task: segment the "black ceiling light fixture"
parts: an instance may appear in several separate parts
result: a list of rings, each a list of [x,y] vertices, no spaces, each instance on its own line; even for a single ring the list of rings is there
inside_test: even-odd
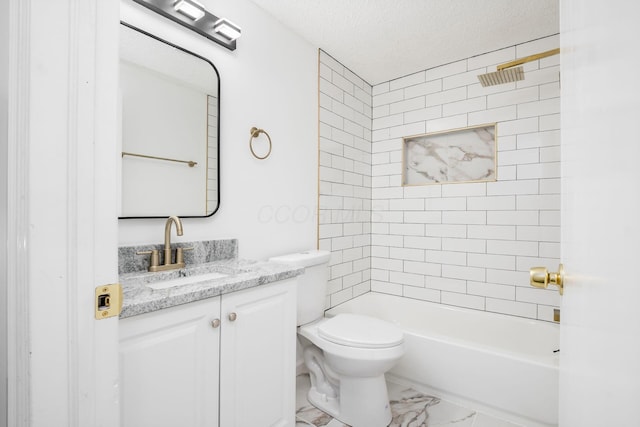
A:
[[[241,28],[226,19],[218,17],[209,12],[202,4],[195,0],[134,0],[135,2],[148,8],[159,14],[176,22],[219,44],[232,51],[236,49],[236,40],[241,34]]]

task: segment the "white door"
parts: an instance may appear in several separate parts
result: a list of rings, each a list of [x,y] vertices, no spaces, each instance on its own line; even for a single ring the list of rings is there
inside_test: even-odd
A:
[[[118,393],[117,337],[118,317],[95,321],[94,288],[117,281],[116,140],[119,4],[118,0],[8,0],[5,12],[9,14],[9,67],[7,174],[7,271],[8,425],[14,427],[64,426],[69,427],[119,426]]]
[[[637,407],[640,400],[640,279],[638,275],[640,262],[640,77],[640,6],[636,1],[620,0],[604,2],[577,0],[561,0],[562,159],[563,163],[562,200],[562,254],[566,275],[565,295],[562,302],[560,376],[560,427],[623,427],[640,425]]]

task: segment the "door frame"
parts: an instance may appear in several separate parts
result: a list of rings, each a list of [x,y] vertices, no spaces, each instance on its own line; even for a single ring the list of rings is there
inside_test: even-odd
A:
[[[6,225],[7,251],[5,279],[7,283],[7,425],[34,427],[56,425],[75,427],[119,426],[118,398],[117,317],[99,321],[94,318],[94,287],[117,281],[116,145],[117,117],[117,76],[119,5],[118,0],[9,0],[9,50]]]

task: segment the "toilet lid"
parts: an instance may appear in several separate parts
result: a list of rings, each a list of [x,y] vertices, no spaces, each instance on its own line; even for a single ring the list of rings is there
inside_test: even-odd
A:
[[[336,316],[319,325],[318,330],[318,335],[323,338],[334,343],[353,347],[364,348],[386,348],[398,345],[403,342],[403,334],[401,330],[391,323],[367,316],[344,313]]]

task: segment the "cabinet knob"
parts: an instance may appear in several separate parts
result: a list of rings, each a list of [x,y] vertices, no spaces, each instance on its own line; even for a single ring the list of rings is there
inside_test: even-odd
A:
[[[228,319],[231,321],[235,321],[237,318],[237,314],[235,312],[231,312],[228,316]]]
[[[213,328],[217,328],[219,327],[221,322],[220,319],[215,319],[211,321],[211,325]]]

